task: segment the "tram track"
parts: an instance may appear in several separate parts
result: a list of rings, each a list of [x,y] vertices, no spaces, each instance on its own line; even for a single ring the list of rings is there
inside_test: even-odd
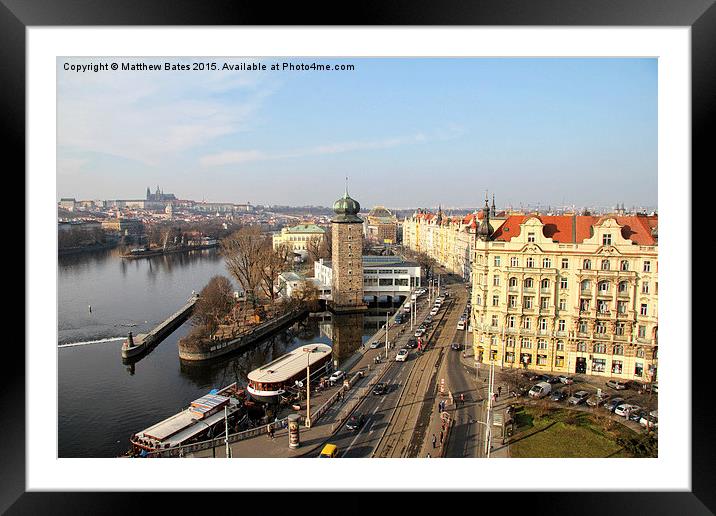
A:
[[[437,376],[446,346],[444,335],[450,335],[449,327],[455,328],[460,315],[453,309],[461,295],[451,298],[438,323],[430,336],[431,348],[416,358],[411,369],[391,418],[374,452],[372,457],[415,457],[419,452],[431,412],[431,406],[428,402],[427,393],[435,391]],[[449,332],[444,332],[447,326]]]

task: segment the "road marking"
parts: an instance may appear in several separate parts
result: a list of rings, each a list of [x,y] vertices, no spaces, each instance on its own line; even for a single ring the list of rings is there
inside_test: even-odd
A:
[[[355,443],[356,441],[360,436],[363,430],[367,428],[367,422],[369,421],[366,421],[363,426],[357,433],[355,437],[351,442],[342,455],[342,457],[346,457],[345,456]],[[370,418],[367,419],[370,420]]]

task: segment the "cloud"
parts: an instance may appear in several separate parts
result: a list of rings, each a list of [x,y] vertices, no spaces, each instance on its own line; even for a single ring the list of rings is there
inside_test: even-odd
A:
[[[202,167],[220,166],[230,164],[244,163],[254,161],[274,160],[335,154],[359,150],[382,149],[393,148],[404,145],[426,143],[431,139],[421,132],[411,136],[368,141],[352,141],[323,145],[276,154],[268,154],[258,150],[246,150],[228,151],[204,156],[199,159]]]

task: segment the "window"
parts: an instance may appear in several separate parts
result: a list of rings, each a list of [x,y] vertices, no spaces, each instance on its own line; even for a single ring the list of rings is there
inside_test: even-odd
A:
[[[558,322],[558,331],[563,332],[565,331],[566,327],[566,322],[564,319],[560,319]]]
[[[597,353],[602,354],[606,353],[606,345],[603,343],[595,343],[593,346],[593,353]]]
[[[530,257],[526,259],[526,267],[529,268],[534,268],[534,258]]]
[[[585,298],[581,298],[583,299],[580,299],[580,311],[585,312],[583,311],[588,311],[590,308],[590,300]]]
[[[495,315],[494,314],[491,318],[491,326],[493,327],[497,327],[498,323],[498,317]],[[494,336],[493,337],[494,339]]]
[[[523,321],[523,329],[530,330],[531,330],[531,320],[529,317],[525,317]]]
[[[495,267],[499,267],[500,265],[500,256],[495,256],[494,259],[494,265]]]
[[[620,270],[623,271],[628,271],[629,269],[629,264],[628,260],[622,260],[620,263]]]
[[[592,360],[592,371],[595,372],[604,372],[606,368],[606,360],[604,359],[596,359],[596,358]]]
[[[595,324],[595,333],[600,334],[605,334],[606,332],[606,324],[602,321],[597,321]]]
[[[578,325],[578,331],[581,333],[587,333],[588,327],[587,322],[585,321],[580,321]]]
[[[526,278],[524,281],[524,288],[529,289],[533,288],[533,279],[531,278]]]
[[[529,235],[528,236],[527,241],[530,242],[535,242],[535,233],[531,232],[527,234]]]
[[[582,341],[578,342],[577,341],[576,349],[577,347],[577,352],[585,352],[586,354],[587,346],[586,342],[580,342]]]
[[[564,356],[556,356],[555,359],[555,366],[558,367],[563,367],[564,365]]]
[[[581,291],[587,291],[591,290],[591,284],[590,280],[584,280],[580,283],[581,289]]]
[[[482,304],[482,299],[480,295],[478,294],[476,297],[476,304],[477,306],[481,306]]]
[[[515,342],[514,337],[507,337],[505,345],[507,347],[515,348],[514,347]]]
[[[635,376],[637,376],[641,377],[643,374],[643,364],[639,362],[635,362]]]
[[[559,310],[566,310],[566,299],[562,298],[563,299],[559,299]]]
[[[568,269],[569,267],[569,260],[566,258],[562,258],[561,263],[561,268],[564,269]]]
[[[649,282],[646,282],[646,281],[642,283],[642,288],[641,292],[644,294],[648,294],[649,292]]]
[[[598,284],[599,293],[602,294],[607,294],[609,291],[610,287],[610,283],[607,281],[603,281]]]
[[[508,299],[509,307],[512,308],[516,308],[517,306],[517,296],[511,295],[507,297],[509,298]]]
[[[627,293],[628,293],[629,287],[628,281],[620,281],[618,285],[618,292],[622,294]]]
[[[493,295],[492,300],[492,306],[494,307],[499,306],[499,295]]]
[[[583,269],[587,270],[591,269],[591,260],[587,259],[586,258],[583,262]]]
[[[534,299],[530,296],[526,296],[528,297],[524,297],[523,302],[523,307],[526,309],[531,309],[532,307],[532,300]]]
[[[549,289],[550,285],[550,283],[549,279],[544,279],[540,281],[540,286],[542,290],[546,290]]]
[[[568,287],[568,280],[566,277],[562,277],[561,279],[560,277],[560,289],[567,289]]]
[[[649,315],[648,314],[648,305],[646,304],[641,304],[640,311],[640,315],[645,316]]]
[[[641,324],[638,328],[638,338],[645,338],[646,336],[646,326],[642,325]]]
[[[514,352],[507,352],[505,355],[505,361],[509,363],[514,363],[514,357],[515,359]]]
[[[542,267],[545,268],[551,268],[551,259],[549,258],[543,258],[542,263]]]
[[[517,282],[518,282],[517,278],[513,277],[511,277],[510,279],[509,277],[508,283],[510,288],[516,288],[517,286]]]
[[[494,275],[493,278],[493,286],[499,286],[500,284],[500,276],[498,275]]]
[[[545,355],[537,355],[537,365],[547,365],[547,356]]]
[[[508,319],[508,328],[515,328],[515,316],[509,316]]]
[[[638,349],[637,347],[636,356],[639,358],[643,358],[645,357],[645,353],[644,348],[640,347]]]
[[[610,261],[606,259],[605,259],[601,261],[601,269],[604,270],[610,270]]]
[[[644,261],[643,266],[643,272],[650,272],[650,261]]]
[[[541,318],[539,322],[539,329],[544,332],[547,331],[548,323],[546,318]]]
[[[528,349],[531,348],[531,343],[530,339],[523,338],[521,341],[521,347],[524,348]]]
[[[625,323],[623,322],[618,322],[615,328],[615,332],[617,336],[623,336],[625,331]]]
[[[612,241],[611,234],[604,234],[602,239],[603,243],[603,245],[611,245]]]
[[[620,314],[626,314],[627,312],[627,302],[623,301],[618,301],[617,304],[617,313]]]
[[[519,259],[516,257],[511,257],[510,263],[511,267],[518,267],[519,265]]]
[[[609,313],[609,305],[608,301],[602,300],[598,300],[598,311],[601,313],[605,314]]]
[[[623,361],[613,360],[612,363],[612,373],[616,374],[620,374],[622,373],[623,365]]]
[[[622,345],[617,345],[613,346],[613,355],[618,355],[620,356],[624,354],[624,349]]]
[[[564,342],[560,340],[561,341],[557,341],[556,348],[557,351],[564,351]]]
[[[393,279],[389,278],[381,278],[379,281],[379,286],[393,286]]]
[[[548,309],[549,307],[549,298],[547,297],[542,297],[540,303],[540,307],[543,309]]]

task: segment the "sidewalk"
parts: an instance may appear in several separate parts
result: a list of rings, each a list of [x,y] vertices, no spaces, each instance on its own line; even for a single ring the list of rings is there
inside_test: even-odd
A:
[[[370,349],[370,343],[385,340],[385,332],[382,328],[340,366],[348,378],[359,371],[363,372],[363,378],[358,380],[345,394],[344,399],[334,402],[311,428],[300,427],[300,447],[295,449],[289,448],[288,429],[276,429],[273,440],[266,434],[243,440],[229,445],[232,458],[286,458],[308,456],[319,452],[318,448],[333,435],[336,423],[343,421],[348,416],[385,372],[390,364],[390,359],[385,361],[385,347],[381,346],[375,349]],[[337,385],[311,395],[311,403],[312,413],[324,405],[343,386]],[[393,315],[388,335],[389,343],[394,343],[398,336],[410,331],[410,323],[395,324]],[[226,447],[222,445],[213,449],[203,450],[186,455],[186,457],[226,457]],[[288,413],[299,413],[302,417],[306,416],[305,401],[301,401],[301,411],[295,412],[289,408],[282,411],[282,417]],[[419,312],[426,312],[426,305],[424,299],[418,302]],[[382,358],[381,363],[376,364],[374,360],[379,354]],[[394,348],[389,348],[388,356],[398,351]]]

